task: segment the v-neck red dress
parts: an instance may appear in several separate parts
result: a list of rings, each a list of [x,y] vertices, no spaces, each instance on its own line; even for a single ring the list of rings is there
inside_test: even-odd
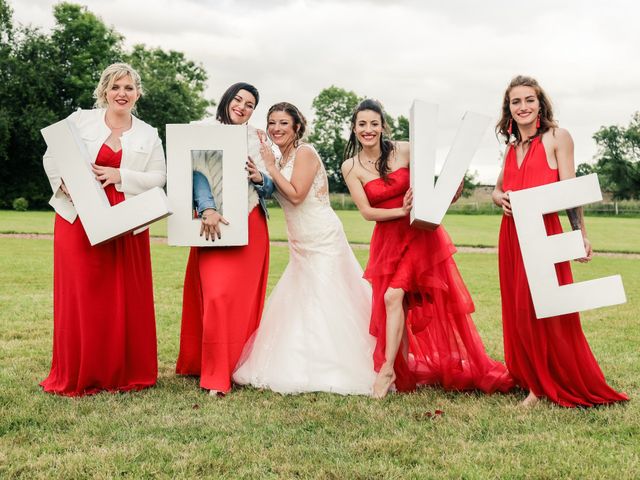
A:
[[[396,378],[395,386],[400,391],[410,391],[421,385],[439,385],[448,390],[466,390],[477,389],[488,393],[509,390],[515,385],[504,364],[494,360],[488,356],[470,315],[474,310],[473,302],[453,259],[456,249],[443,227],[430,231],[411,228],[408,216],[394,220],[377,222],[371,239],[369,260],[364,275],[372,284],[373,293],[370,332],[377,340],[374,355],[374,367],[377,372],[385,361],[386,329],[386,310],[383,296],[389,287],[404,289],[408,307],[406,326],[409,346],[408,359],[399,351],[394,363]],[[387,182],[379,178],[365,184],[364,189],[371,206],[377,208],[400,208],[410,183],[409,169],[401,168],[389,174]]]
[[[609,387],[582,331],[579,314],[575,313],[542,319],[536,317],[524,267],[513,217],[503,215],[499,238],[499,263],[505,358],[508,369],[521,387],[565,407],[590,406],[628,400],[627,396]],[[532,142],[522,164],[518,167],[515,149],[510,147],[505,160],[503,179],[503,191],[514,191],[552,183],[559,180],[558,170],[549,167],[541,137],[537,137]],[[556,264],[556,271],[560,285],[573,283],[569,261]],[[557,213],[545,215],[544,221],[548,235],[563,233]]]
[[[121,391],[141,389],[155,384],[157,375],[156,331],[148,230],[136,235],[130,233],[100,245],[91,246],[79,217],[72,224],[56,214],[54,233],[54,328],[52,361],[49,376],[40,383],[45,391],[68,396],[79,396],[106,391]],[[119,168],[123,151],[113,152],[105,143],[99,152],[96,161],[97,165]],[[116,190],[113,184],[104,189],[111,206],[124,201],[124,194]]]

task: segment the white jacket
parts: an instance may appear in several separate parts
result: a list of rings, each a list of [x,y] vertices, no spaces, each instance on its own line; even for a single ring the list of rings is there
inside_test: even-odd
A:
[[[132,121],[132,127],[121,136],[122,151],[122,157],[120,169],[121,183],[115,185],[116,190],[124,193],[126,199],[156,187],[163,187],[166,181],[166,165],[164,152],[161,141],[156,129],[133,116]],[[79,110],[71,114],[68,118],[77,129],[94,163],[100,149],[111,133],[105,122],[106,109],[94,109],[90,110]],[[53,194],[49,203],[59,215],[71,223],[75,221],[77,214],[75,207],[60,188],[62,181],[52,157],[47,149],[42,160],[52,188]]]

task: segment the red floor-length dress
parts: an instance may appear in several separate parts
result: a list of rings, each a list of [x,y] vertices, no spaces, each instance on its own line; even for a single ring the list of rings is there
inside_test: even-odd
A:
[[[128,234],[97,246],[91,246],[79,218],[72,224],[56,214],[54,237],[54,330],[52,363],[49,375],[41,384],[45,391],[68,396],[78,396],[97,393],[103,390],[112,391],[138,390],[155,384],[157,376],[157,349],[152,277],[148,230],[136,235]],[[123,151],[113,152],[106,144],[101,147],[96,160],[97,165],[119,168]],[[111,206],[124,201],[125,195],[110,184],[104,189]]]
[[[261,207],[257,205],[249,215],[249,240],[247,246],[231,247],[191,247],[184,283],[182,321],[179,354],[175,372],[182,375],[200,375],[200,387],[227,393],[231,388],[231,377],[245,344],[258,327],[262,313],[268,279],[269,253],[269,238],[265,215]]]
[[[502,220],[499,238],[499,264],[505,356],[506,364],[519,386],[565,407],[590,406],[628,400],[627,396],[617,392],[609,387],[582,331],[579,314],[575,313],[542,319],[536,317],[525,272],[513,217],[504,215]],[[540,137],[536,137],[532,142],[520,167],[518,168],[515,150],[510,147],[505,160],[503,178],[503,191],[513,191],[552,183],[559,180],[558,170],[549,167],[545,150]],[[558,214],[554,213],[543,217],[548,235],[563,233]],[[573,279],[569,262],[556,264],[556,271],[560,285],[572,283]]]
[[[409,348],[408,360],[399,352],[395,359],[396,387],[399,391],[411,391],[419,385],[439,385],[448,390],[468,390],[477,389],[489,393],[497,391],[506,392],[515,385],[504,365],[488,356],[470,315],[474,310],[473,302],[452,257],[456,250],[444,228],[439,226],[435,231],[420,230],[411,227],[408,216],[396,220],[377,222],[371,240],[369,261],[364,276],[372,283],[373,299],[370,332],[377,340],[374,356],[374,367],[378,372],[385,360],[386,328],[386,314],[384,294],[388,287],[403,289],[406,293],[408,312],[406,320]],[[409,187],[409,169],[402,168],[390,173],[387,184],[382,178],[368,182],[364,187],[371,206],[377,208],[396,208],[402,206],[404,195]]]

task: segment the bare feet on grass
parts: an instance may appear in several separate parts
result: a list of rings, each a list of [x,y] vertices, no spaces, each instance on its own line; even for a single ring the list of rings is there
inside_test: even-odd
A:
[[[373,398],[381,399],[385,397],[396,378],[396,376],[392,366],[385,366],[383,365],[378,374],[374,383],[373,390]]]
[[[521,406],[528,408],[532,407],[537,404],[540,400],[540,398],[536,396],[533,392],[530,391],[528,396],[527,397],[521,404]]]

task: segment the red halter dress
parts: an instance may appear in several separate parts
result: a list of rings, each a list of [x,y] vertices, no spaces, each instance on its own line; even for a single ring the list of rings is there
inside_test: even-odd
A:
[[[536,317],[521,254],[513,217],[504,215],[502,220],[499,238],[499,265],[504,337],[505,360],[510,372],[521,387],[565,407],[589,406],[627,400],[627,396],[609,387],[583,333],[578,313],[542,319]],[[513,191],[552,183],[559,180],[558,170],[549,168],[545,150],[540,137],[536,137],[532,142],[522,164],[518,168],[515,149],[510,147],[505,160],[503,179],[503,191]],[[563,233],[557,213],[545,215],[544,221],[548,235]],[[572,274],[568,261],[556,265],[556,271],[560,285],[572,283]]]

